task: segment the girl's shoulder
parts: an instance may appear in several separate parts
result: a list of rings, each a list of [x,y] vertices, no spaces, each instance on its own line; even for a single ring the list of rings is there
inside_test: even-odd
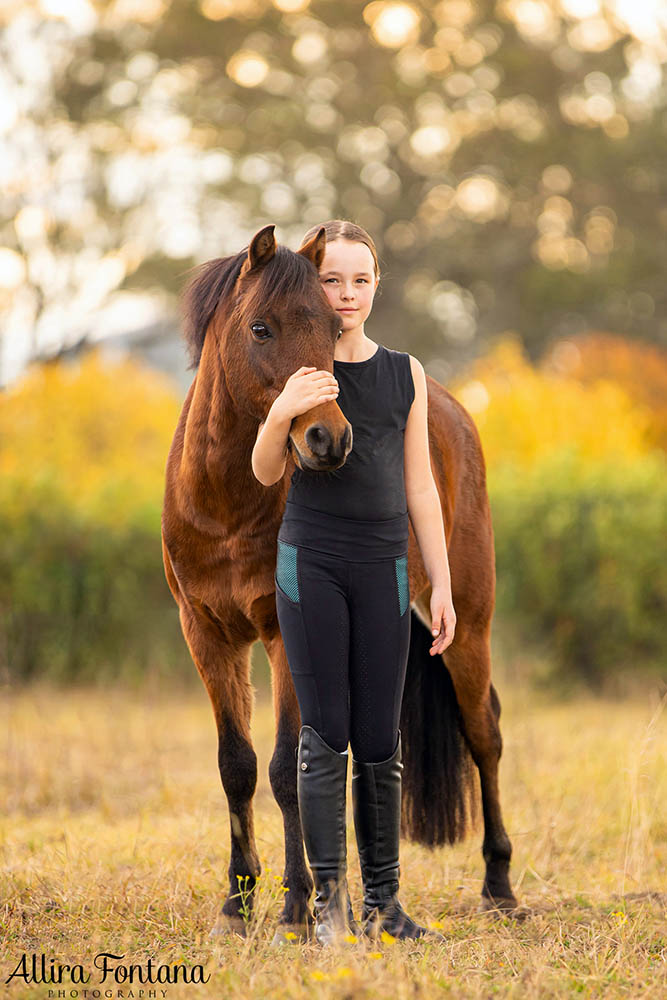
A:
[[[392,347],[385,347],[384,348],[387,353],[394,358],[398,359],[400,358],[405,359],[404,363],[409,359],[411,368],[421,368],[421,361],[408,351],[400,351]]]
[[[393,361],[404,368],[410,370],[413,375],[424,369],[421,363],[417,358],[406,351],[384,347],[385,350]]]
[[[393,382],[398,385],[407,413],[415,397],[415,379],[419,377],[418,370],[414,366],[421,364],[408,352],[389,348],[385,348],[390,365],[394,369]]]
[[[416,360],[408,352],[390,348],[385,346],[384,349],[390,361],[402,366],[411,367]]]

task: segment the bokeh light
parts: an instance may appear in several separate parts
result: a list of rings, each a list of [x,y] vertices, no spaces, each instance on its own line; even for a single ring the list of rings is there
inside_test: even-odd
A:
[[[380,45],[390,48],[399,48],[407,44],[415,42],[419,38],[421,20],[419,12],[410,3],[396,2],[385,2],[385,0],[376,0],[364,8],[363,15],[366,22],[370,24],[372,35]]]
[[[234,54],[227,64],[226,69],[230,78],[243,87],[256,87],[264,81],[269,71],[269,65],[262,55],[251,50],[242,50]]]

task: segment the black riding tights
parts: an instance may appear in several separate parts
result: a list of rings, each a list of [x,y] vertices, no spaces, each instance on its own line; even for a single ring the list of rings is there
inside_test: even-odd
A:
[[[334,750],[342,753],[350,745],[355,759],[365,762],[380,762],[390,757],[396,746],[410,638],[409,594],[406,556],[384,558],[377,561],[357,562],[279,540],[275,582],[278,620],[300,708],[302,725],[311,725]]]

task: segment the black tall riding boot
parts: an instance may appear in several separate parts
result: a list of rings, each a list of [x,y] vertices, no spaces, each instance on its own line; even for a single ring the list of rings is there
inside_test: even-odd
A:
[[[346,814],[346,786],[348,754],[334,751],[311,726],[301,727],[297,756],[298,779],[297,784],[300,818],[304,842],[315,884],[315,938],[322,944],[331,944],[344,939],[347,935],[360,933],[353,916],[347,883]]]
[[[401,735],[399,731],[395,750],[389,759],[376,763],[360,762],[353,758],[352,785],[354,819],[364,891],[362,925],[364,933],[372,938],[385,931],[397,938],[412,938],[427,937],[445,940],[443,936],[416,923],[403,909],[398,897],[400,870],[399,859],[402,777]]]

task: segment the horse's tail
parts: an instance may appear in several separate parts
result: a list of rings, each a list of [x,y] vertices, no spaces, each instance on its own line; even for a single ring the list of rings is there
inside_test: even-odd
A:
[[[411,609],[411,636],[401,716],[401,729],[403,764],[402,833],[410,839],[430,847],[460,841],[475,824],[479,810],[479,785],[474,765],[463,732],[461,715],[450,673],[443,664],[442,657],[428,654],[433,637],[415,611]]]

